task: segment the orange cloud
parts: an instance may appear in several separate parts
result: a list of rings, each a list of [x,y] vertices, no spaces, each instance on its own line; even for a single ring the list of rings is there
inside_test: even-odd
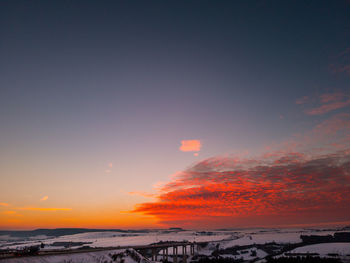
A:
[[[181,145],[179,149],[184,152],[191,152],[195,151],[196,152],[200,151],[201,147],[201,142],[198,140],[182,140],[181,143]]]
[[[310,223],[350,220],[350,210],[346,209],[350,201],[350,152],[343,151],[311,158],[299,153],[292,153],[266,158],[238,160],[234,158],[224,158],[220,157],[212,158],[200,162],[184,171],[161,189],[156,202],[138,204],[132,212],[153,216],[166,226],[177,225],[192,227],[223,227],[277,225],[301,223]]]
[[[3,214],[10,216],[22,216],[22,215],[15,211],[11,210],[7,211],[3,211]]]
[[[16,214],[16,211],[3,211],[3,213],[9,215]]]
[[[40,201],[46,201],[48,198],[48,196],[45,196],[41,198]]]
[[[9,204],[8,203],[0,202],[0,206],[9,206]]]
[[[152,198],[156,197],[158,195],[151,193],[150,193],[139,191],[132,191],[134,192],[130,192],[127,194],[134,195],[138,195],[143,197]]]

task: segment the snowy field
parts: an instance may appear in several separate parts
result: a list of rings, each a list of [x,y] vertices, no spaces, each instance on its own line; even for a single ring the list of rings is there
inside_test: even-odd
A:
[[[350,243],[324,243],[320,244],[317,244],[300,247],[295,249],[290,252],[293,253],[317,253],[321,255],[319,256],[326,256],[329,254],[336,254],[345,256],[348,255],[350,256]]]
[[[345,262],[350,262],[350,243],[324,243],[312,245],[303,245],[300,235],[316,235],[320,236],[333,235],[338,232],[344,232],[344,230],[336,229],[255,229],[233,230],[209,231],[202,231],[182,230],[178,231],[168,230],[163,230],[144,232],[119,232],[115,231],[89,232],[55,237],[41,236],[34,236],[23,238],[7,236],[0,236],[0,249],[19,249],[35,245],[46,244],[40,251],[50,250],[75,249],[83,247],[98,248],[111,248],[111,250],[105,251],[52,256],[27,257],[22,259],[9,259],[0,262],[68,262],[72,263],[79,262],[120,262],[111,259],[111,255],[117,253],[121,253],[123,247],[145,245],[161,242],[171,241],[176,241],[180,242],[187,241],[200,243],[197,248],[196,254],[211,257],[214,251],[220,251],[220,257],[236,259],[242,259],[247,262],[253,260],[262,259],[271,253],[268,248],[269,244],[278,244],[273,246],[277,246],[277,254],[272,254],[282,256],[286,254],[282,252],[278,253],[278,250],[289,244],[295,244],[301,246],[287,252],[290,253],[317,253],[322,257],[338,255]],[[134,259],[127,255],[123,258],[126,263],[135,263]],[[169,256],[174,254],[172,248],[168,248],[168,252]],[[182,248],[178,246],[178,254],[182,254]],[[145,259],[140,262],[147,262]]]
[[[134,233],[130,234],[114,232],[97,232],[77,234],[57,237],[52,238],[48,237],[44,238],[39,238],[35,240],[31,239],[27,240],[24,242],[17,240],[15,241],[11,240],[9,241],[3,240],[7,237],[2,237],[2,243],[0,243],[0,249],[13,249],[33,245],[40,245],[42,241],[47,249],[56,249],[65,248],[62,246],[52,246],[50,245],[59,242],[82,242],[91,247],[106,247],[129,246],[146,245],[163,241],[188,241],[195,242],[218,241],[226,239],[236,238],[231,232],[208,232],[211,234],[207,234],[194,231],[168,232],[158,231],[160,232],[142,233]]]
[[[19,238],[12,238],[8,236],[0,236],[0,249],[14,249],[26,246],[35,245],[40,245],[43,241],[47,249],[64,248],[59,246],[49,246],[57,242],[82,242],[91,247],[108,247],[127,246],[146,245],[163,241],[184,241],[197,242],[220,241],[220,248],[225,248],[238,245],[263,244],[268,242],[285,243],[296,243],[301,242],[300,235],[333,235],[337,230],[327,230],[317,229],[313,230],[297,229],[247,229],[249,230],[219,231],[162,231],[162,230],[153,232],[145,233],[105,232],[91,232],[57,237],[37,236],[26,238],[26,241]]]
[[[107,250],[109,251],[104,251],[84,253],[69,254],[65,255],[49,256],[43,256],[19,258],[7,259],[1,262],[8,263],[94,263],[117,262],[113,257],[114,255],[119,254],[124,252],[126,250]],[[125,254],[121,257],[124,261],[124,263],[136,263],[138,262],[129,255]],[[146,263],[146,261],[143,262]]]

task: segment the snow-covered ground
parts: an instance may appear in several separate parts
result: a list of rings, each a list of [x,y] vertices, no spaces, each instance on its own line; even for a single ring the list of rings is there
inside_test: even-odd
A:
[[[122,258],[125,263],[135,263],[139,262],[134,259],[127,253],[123,250],[110,250],[106,251],[102,251],[85,253],[80,253],[50,256],[45,256],[27,257],[6,259],[1,262],[8,263],[101,263],[120,262]],[[115,254],[121,254],[121,256],[117,259]],[[141,263],[146,263],[147,261],[141,259]]]
[[[268,230],[258,231],[248,231],[240,233],[239,238],[231,240],[225,242],[221,242],[220,248],[227,248],[235,246],[239,246],[255,244],[263,244],[271,242],[282,243],[298,243],[302,241],[299,235],[332,235],[336,232],[334,231],[305,230],[301,229],[287,229],[283,230],[274,230],[266,231]]]
[[[14,238],[7,236],[0,236],[0,248],[3,249],[9,248],[13,249],[31,245],[39,245],[42,241],[49,248],[62,248],[58,246],[50,247],[50,244],[57,242],[82,242],[91,247],[105,247],[128,246],[145,245],[162,241],[182,241],[199,242],[220,241],[220,248],[226,248],[238,245],[263,244],[268,242],[285,243],[296,243],[301,242],[300,234],[311,235],[333,235],[336,230],[331,231],[296,229],[246,229],[248,230],[222,231],[181,231],[177,232],[165,231],[155,231],[147,233],[142,232],[138,233],[112,232],[90,232],[78,234],[55,237],[40,236],[30,237],[24,241],[19,238]]]
[[[252,260],[256,258],[263,258],[267,256],[268,254],[262,250],[261,249],[251,248],[249,249],[244,249],[246,250],[239,251],[239,255],[235,255],[227,254],[219,255],[222,257],[228,258],[239,259],[248,260],[246,261]],[[252,251],[254,251],[257,253],[254,255],[252,255]]]
[[[324,243],[302,246],[282,254],[277,257],[285,256],[284,257],[304,256],[308,254],[315,254],[320,257],[326,257],[330,258],[334,257],[338,258],[343,262],[350,262],[350,241],[349,243],[343,242],[345,243]]]
[[[1,249],[13,249],[33,245],[40,245],[42,241],[48,249],[55,249],[64,248],[57,246],[52,247],[49,245],[58,242],[86,242],[89,247],[105,247],[128,246],[146,245],[163,241],[187,241],[196,242],[219,241],[225,239],[232,238],[232,233],[220,232],[201,233],[196,231],[191,231],[171,232],[173,233],[158,231],[160,232],[142,233],[137,233],[127,234],[119,232],[98,232],[84,233],[37,240],[28,240],[19,244],[19,241],[4,242],[0,245]]]
[[[297,248],[289,252],[292,253],[317,253],[321,256],[326,256],[329,254],[336,254],[344,256],[348,255],[349,257],[350,255],[350,243],[320,243],[322,244],[317,244],[300,247]]]
[[[332,235],[339,230],[335,228],[334,230],[324,229],[256,229],[234,230],[208,231],[174,231],[164,230],[144,232],[129,232],[131,233],[113,231],[103,232],[91,232],[55,237],[39,236],[23,239],[4,236],[0,236],[0,249],[19,249],[25,247],[36,245],[45,244],[44,250],[61,250],[70,243],[70,249],[74,249],[85,246],[94,247],[120,248],[128,246],[148,245],[154,243],[169,241],[173,241],[208,242],[198,246],[197,254],[211,256],[214,251],[224,250],[220,254],[221,257],[228,257],[236,259],[250,260],[255,259],[262,259],[268,255],[265,244],[273,242],[277,243],[277,250],[286,244],[297,243],[301,243],[300,235]],[[35,257],[35,262],[111,262],[109,252],[105,251],[82,253],[77,254],[54,256],[45,256]],[[296,248],[288,253],[317,253],[321,256],[329,256],[329,254],[338,254],[340,258],[350,259],[350,243],[324,243]],[[172,248],[168,248],[168,252],[169,256],[174,254]],[[178,254],[183,254],[182,247],[178,246]],[[7,262],[25,262],[12,260]],[[238,249],[237,246],[247,246]],[[126,256],[125,263],[133,263],[127,261]],[[234,253],[231,251],[234,247]],[[33,261],[24,261],[30,263]]]

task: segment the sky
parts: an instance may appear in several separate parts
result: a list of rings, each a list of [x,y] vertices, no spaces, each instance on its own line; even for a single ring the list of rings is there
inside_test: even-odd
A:
[[[66,227],[112,228],[223,228],[325,224],[350,224],[350,31],[350,1],[323,1],[99,1],[77,0],[43,1],[5,0],[0,3],[0,229],[24,229]]]

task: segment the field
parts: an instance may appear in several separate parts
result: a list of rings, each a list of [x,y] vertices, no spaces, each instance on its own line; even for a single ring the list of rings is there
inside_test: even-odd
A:
[[[77,231],[66,230],[63,236],[54,232],[56,236],[42,235],[31,235],[19,233],[6,233],[6,235],[0,235],[0,248],[3,254],[10,251],[22,251],[29,247],[40,247],[39,254],[23,257],[14,256],[3,260],[4,262],[123,262],[127,263],[142,261],[149,262],[150,256],[135,251],[141,246],[145,246],[153,244],[176,244],[176,242],[189,242],[197,244],[194,257],[189,254],[187,262],[196,262],[202,259],[225,259],[231,262],[264,262],[270,257],[280,258],[278,257],[314,256],[336,258],[346,262],[350,262],[350,241],[344,240],[337,242],[337,238],[325,243],[322,237],[332,238],[342,233],[346,233],[347,228],[321,229],[314,228],[308,229],[264,229],[249,229],[202,231],[175,229],[131,231],[107,230],[92,232],[85,232],[73,234],[68,233]],[[170,246],[168,250],[168,261],[173,262],[174,249]],[[178,255],[183,255],[182,246],[178,246]],[[163,249],[159,248],[157,253],[162,255]],[[311,241],[301,236],[312,237]]]

